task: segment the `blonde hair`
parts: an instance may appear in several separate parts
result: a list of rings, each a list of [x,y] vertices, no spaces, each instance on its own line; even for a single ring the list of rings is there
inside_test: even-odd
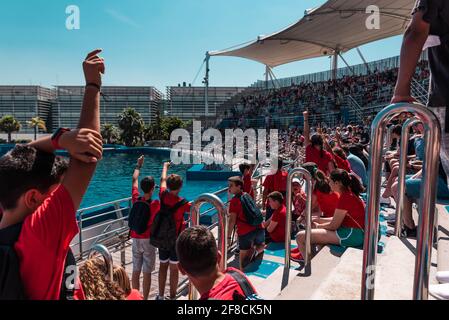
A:
[[[127,296],[126,292],[114,281],[111,279],[107,279],[107,269],[103,260],[96,258],[87,260],[79,269],[81,281],[86,300],[126,300]]]
[[[126,295],[130,294],[132,289],[129,277],[125,269],[121,266],[114,266],[113,271],[113,276],[114,280],[124,291]]]

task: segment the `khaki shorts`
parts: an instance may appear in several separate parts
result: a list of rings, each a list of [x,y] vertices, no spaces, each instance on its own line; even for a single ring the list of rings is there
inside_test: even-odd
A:
[[[156,248],[150,244],[149,239],[133,239],[132,245],[133,267],[133,272],[139,272],[143,271],[145,273],[152,273],[155,269],[156,252]]]

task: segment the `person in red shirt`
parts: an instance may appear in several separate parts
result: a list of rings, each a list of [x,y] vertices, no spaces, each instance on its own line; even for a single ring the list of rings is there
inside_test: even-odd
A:
[[[341,169],[337,169],[330,174],[331,186],[333,190],[341,195],[338,205],[332,218],[314,218],[314,228],[311,233],[311,244],[327,245],[330,244],[339,245],[345,247],[362,247],[364,239],[365,217],[365,204],[359,196],[365,190],[358,178]],[[296,261],[302,260],[305,247],[305,231],[300,231],[297,236],[298,249],[292,251],[291,258]]]
[[[278,169],[275,174],[268,175],[265,179],[263,183],[263,187],[264,187],[262,203],[263,203],[263,209],[266,210],[266,219],[270,218],[272,214],[272,210],[268,204],[268,195],[273,192],[276,191],[280,192],[284,197],[284,201],[285,199],[287,184],[288,172],[283,168],[284,164],[282,159],[278,159]]]
[[[168,270],[170,266],[170,300],[174,300],[176,297],[179,277],[178,264],[178,259],[175,248],[174,246],[171,250],[163,250],[159,249],[159,258],[160,262],[159,275],[159,293],[156,299],[159,300],[164,300],[165,290]],[[162,204],[169,207],[173,207],[178,203],[184,199],[179,196],[182,189],[183,183],[181,176],[174,174],[172,174],[167,177],[167,173],[171,163],[169,162],[164,163],[161,177],[160,192],[159,197]],[[186,226],[186,222],[184,218],[184,213],[190,213],[191,205],[190,203],[186,203],[177,210],[174,215],[174,218],[178,236]]]
[[[337,147],[336,146],[333,150],[333,154],[336,165],[338,169],[342,169],[348,172],[349,173],[353,172],[352,171],[350,164],[348,160],[345,152],[341,148]]]
[[[324,149],[324,139],[319,133],[314,135],[310,138],[310,130],[308,118],[308,111],[303,112],[304,120],[304,132],[306,151],[306,157],[305,162],[312,162],[317,164],[318,168],[322,171],[327,175],[335,169],[332,155]]]
[[[240,270],[243,270],[245,266],[257,256],[263,252],[265,248],[265,233],[262,224],[255,226],[248,224],[242,206],[240,198],[243,193],[243,180],[239,177],[232,177],[228,179],[229,187],[229,193],[233,195],[233,197],[230,202],[229,209],[229,215],[228,242],[231,242],[231,236],[235,226],[237,226],[237,231],[240,254]]]
[[[132,279],[132,288],[138,291],[140,290],[140,276],[143,271],[143,299],[147,301],[151,287],[151,273],[155,270],[156,252],[156,248],[150,244],[150,230],[156,214],[160,209],[160,202],[157,200],[152,200],[153,193],[155,188],[155,182],[152,176],[145,177],[140,182],[140,187],[144,193],[144,194],[141,198],[138,187],[139,185],[138,180],[140,173],[140,171],[144,163],[144,156],[141,156],[138,160],[132,179],[132,202],[133,204],[140,200],[148,202],[150,209],[148,213],[150,216],[145,233],[139,234],[131,229],[130,236],[132,239],[133,270]]]
[[[26,298],[33,300],[60,300],[62,291],[77,289],[78,283],[65,282],[67,273],[73,274],[72,266],[66,269],[65,265],[69,252],[70,242],[79,231],[76,217],[76,213],[96,168],[96,164],[102,156],[102,141],[100,133],[99,112],[101,79],[101,75],[105,70],[104,60],[98,56],[101,50],[96,50],[88,54],[83,65],[86,82],[83,105],[80,116],[79,129],[74,131],[60,130],[51,138],[46,138],[26,146],[17,146],[9,153],[0,159],[0,204],[4,211],[0,224],[0,232],[21,224],[21,230],[17,241],[14,246],[20,265],[20,274]],[[60,185],[55,178],[53,169],[54,161],[54,149],[66,148],[71,157],[69,166]],[[75,290],[73,298],[80,299],[84,297],[82,290]]]
[[[243,187],[243,191],[247,193],[254,199],[255,199],[254,188],[253,190],[252,181],[253,183],[252,176],[253,172],[252,171],[253,166],[249,164],[245,163],[239,165],[239,169],[241,173],[242,173],[244,186]]]
[[[284,204],[284,199],[281,193],[275,191],[268,196],[269,204],[273,211],[273,215],[269,220],[265,221],[264,226],[266,229],[272,242],[285,242],[285,236],[286,214],[286,208]]]
[[[179,258],[179,268],[181,273],[187,276],[192,284],[200,294],[200,300],[226,300],[230,301],[235,300],[244,300],[248,298],[243,290],[235,278],[237,274],[252,290],[255,295],[256,291],[246,276],[238,270],[231,268],[221,271],[219,266],[222,256],[218,250],[216,240],[210,230],[203,226],[195,226],[184,230],[177,239],[176,248],[177,254]]]

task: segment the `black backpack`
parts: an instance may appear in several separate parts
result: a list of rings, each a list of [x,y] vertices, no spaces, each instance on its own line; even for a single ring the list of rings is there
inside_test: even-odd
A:
[[[244,294],[244,296],[242,296],[239,292],[235,291],[233,295],[233,300],[241,301],[242,300],[264,300],[259,296],[258,296],[253,287],[249,282],[243,275],[236,271],[230,270],[230,271],[226,272],[232,276],[234,280],[236,280]]]
[[[246,223],[252,226],[258,226],[263,222],[264,218],[262,214],[260,209],[257,206],[254,200],[249,194],[245,193],[236,196],[240,199],[240,200],[242,207],[242,209],[246,219]]]
[[[159,249],[166,250],[172,250],[175,246],[179,231],[176,227],[176,222],[174,216],[177,210],[186,204],[187,200],[183,199],[177,203],[172,207],[167,206],[164,201],[164,196],[168,193],[164,193],[161,197],[161,206],[160,211],[156,215],[151,227],[150,239],[150,243],[155,247]]]
[[[14,249],[14,244],[18,240],[22,227],[21,223],[0,230],[0,300],[22,300],[26,299],[20,275],[20,266],[18,257]]]
[[[151,215],[151,199],[147,201],[141,198],[134,203],[128,217],[128,225],[130,229],[138,234],[144,234],[147,229],[148,223],[150,219]]]

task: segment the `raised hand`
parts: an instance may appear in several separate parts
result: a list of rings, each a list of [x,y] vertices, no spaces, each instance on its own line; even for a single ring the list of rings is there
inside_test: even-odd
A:
[[[67,150],[72,157],[83,162],[88,163],[95,163],[102,158],[102,148],[103,144],[101,135],[97,131],[89,129],[79,129],[66,132],[60,137],[59,143],[63,148]]]
[[[143,155],[139,157],[137,161],[137,165],[138,167],[142,167],[144,163],[144,155]]]
[[[83,69],[85,77],[86,84],[94,84],[100,87],[102,84],[101,75],[105,73],[105,68],[104,59],[98,56],[102,51],[102,49],[96,49],[88,54],[83,64]]]

